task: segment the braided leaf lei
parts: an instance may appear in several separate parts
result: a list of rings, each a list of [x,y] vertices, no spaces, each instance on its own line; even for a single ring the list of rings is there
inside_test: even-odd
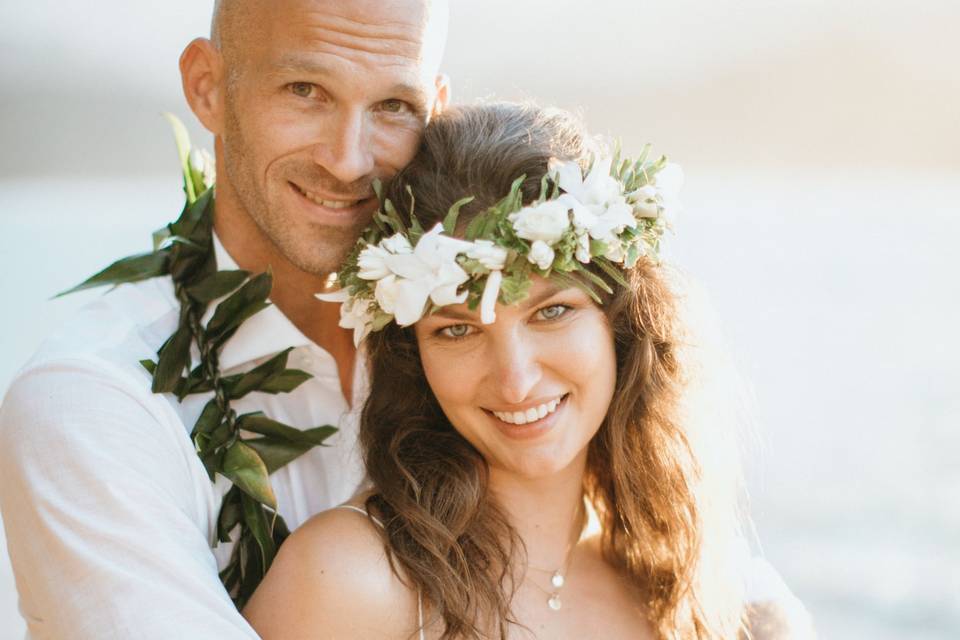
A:
[[[153,393],[173,393],[181,403],[189,395],[213,393],[190,433],[198,455],[212,482],[219,474],[233,483],[223,499],[217,525],[218,543],[236,541],[230,560],[219,576],[238,609],[243,607],[265,574],[289,530],[280,515],[269,475],[323,442],[337,430],[329,425],[302,430],[280,423],[259,412],[238,415],[230,403],[254,392],[277,394],[290,392],[312,377],[308,372],[286,367],[291,347],[251,370],[227,376],[220,374],[219,359],[221,351],[243,322],[271,305],[267,300],[273,284],[270,271],[256,275],[240,270],[217,271],[213,245],[214,182],[211,157],[192,148],[184,125],[170,114],[183,172],[186,203],[179,218],[153,234],[153,251],[123,258],[59,296],[95,287],[132,283],[156,277],[170,276],[180,308],[178,327],[157,352],[157,359],[139,363],[151,374]],[[207,325],[201,321],[210,304],[221,299]],[[199,363],[191,368],[191,347],[199,352]]]

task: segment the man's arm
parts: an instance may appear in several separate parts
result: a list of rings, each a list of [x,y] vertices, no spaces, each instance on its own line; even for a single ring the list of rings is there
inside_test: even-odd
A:
[[[220,582],[206,533],[209,481],[188,457],[191,453],[186,432],[170,428],[147,389],[85,361],[63,361],[29,370],[15,381],[0,408],[0,506],[23,612],[33,639],[147,640],[177,638],[256,639],[256,635],[235,609]]]

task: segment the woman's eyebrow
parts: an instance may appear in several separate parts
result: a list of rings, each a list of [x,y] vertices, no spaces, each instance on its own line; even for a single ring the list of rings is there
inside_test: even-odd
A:
[[[537,306],[546,300],[556,295],[565,288],[550,282],[537,294],[529,297],[518,304],[524,309]]]
[[[456,320],[474,320],[479,316],[479,312],[463,311],[446,307],[441,307],[433,313],[431,317],[438,317]]]
[[[537,306],[546,300],[559,293],[564,288],[551,283],[543,289],[543,290],[517,304],[522,308],[526,309]],[[441,307],[431,315],[435,317],[454,320],[473,321],[477,319],[479,315],[479,311],[466,311],[445,307]]]

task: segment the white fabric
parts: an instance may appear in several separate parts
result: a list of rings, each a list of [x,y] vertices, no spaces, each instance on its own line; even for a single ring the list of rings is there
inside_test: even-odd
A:
[[[217,576],[229,557],[232,545],[222,545],[211,553],[221,499],[230,485],[222,479],[212,485],[189,440],[190,431],[209,395],[188,397],[181,405],[171,396],[150,393],[150,377],[137,362],[154,355],[177,324],[178,308],[169,278],[159,278],[113,289],[82,310],[66,327],[48,339],[12,384],[0,408],[0,504],[28,638],[88,640],[249,639],[258,637],[231,603]],[[274,419],[302,428],[331,424],[341,428],[327,447],[315,449],[272,476],[281,514],[292,529],[314,514],[349,499],[363,478],[356,443],[356,417],[343,396],[334,358],[304,337],[274,306],[250,319],[226,345],[221,360],[225,374],[247,369],[292,346],[289,365],[315,375],[293,393],[274,396],[255,392],[233,404],[239,413],[261,410]],[[366,395],[366,376],[358,357],[352,406],[360,407]],[[237,267],[217,241],[217,260],[221,270]]]

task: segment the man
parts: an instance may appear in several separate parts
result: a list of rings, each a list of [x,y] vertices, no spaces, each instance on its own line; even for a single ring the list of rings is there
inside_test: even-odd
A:
[[[214,135],[218,178],[214,219],[217,268],[273,272],[272,306],[249,319],[228,342],[219,358],[222,374],[244,371],[291,346],[290,364],[315,376],[287,395],[252,394],[232,403],[239,413],[263,411],[272,417],[304,428],[331,423],[341,428],[328,447],[311,451],[271,476],[281,515],[292,529],[317,512],[348,499],[363,476],[356,452],[354,411],[364,402],[364,378],[349,332],[338,327],[339,306],[315,300],[377,207],[371,183],[394,174],[413,157],[423,126],[448,103],[447,82],[437,73],[445,37],[445,8],[440,0],[220,0],[216,5],[211,39],[190,42],[180,60],[185,95],[194,113]],[[212,485],[189,437],[207,396],[190,396],[181,404],[170,394],[151,394],[150,377],[137,362],[154,355],[178,324],[179,306],[169,276],[118,288],[87,307],[71,324],[49,339],[13,383],[0,410],[0,501],[23,614],[32,638],[94,639],[255,638],[217,578],[231,552],[230,545],[215,546],[219,506],[229,485],[222,477]]]

